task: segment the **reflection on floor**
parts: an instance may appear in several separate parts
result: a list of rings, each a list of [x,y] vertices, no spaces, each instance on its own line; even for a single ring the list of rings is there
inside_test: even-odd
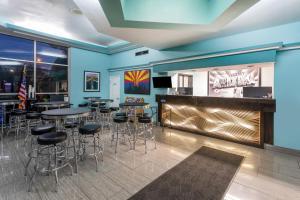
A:
[[[157,150],[153,150],[153,145],[149,143],[149,149],[148,154],[144,154],[144,149],[142,143],[138,143],[136,151],[130,151],[127,145],[121,145],[117,155],[114,154],[114,150],[110,146],[110,142],[106,141],[104,161],[98,173],[95,172],[95,165],[93,160],[88,159],[83,162],[79,162],[79,173],[69,176],[67,171],[60,173],[60,182],[58,193],[53,192],[53,183],[54,179],[50,177],[38,176],[34,185],[33,192],[29,193],[26,190],[27,186],[24,174],[24,167],[26,159],[22,138],[17,140],[13,137],[7,137],[1,142],[0,167],[0,199],[45,199],[49,200],[56,199],[80,199],[84,200],[119,199],[126,199],[166,171],[177,164],[196,150],[203,145],[241,155],[246,157],[225,196],[224,199],[229,200],[244,200],[267,199],[287,200],[300,199],[300,157],[255,148],[184,132],[168,129],[162,132],[160,128],[155,129],[159,141]]]

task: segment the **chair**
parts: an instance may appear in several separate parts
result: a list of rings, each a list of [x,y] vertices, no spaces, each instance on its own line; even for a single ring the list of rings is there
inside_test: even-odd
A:
[[[18,109],[14,110],[11,114],[10,123],[10,128],[14,127],[15,129],[15,134],[18,139],[19,134],[21,129],[25,129],[26,127],[26,115],[27,111]]]
[[[67,133],[63,132],[49,132],[38,136],[37,141],[38,144],[37,153],[36,163],[34,167],[34,172],[30,179],[28,191],[31,191],[34,178],[39,170],[41,173],[54,174],[55,180],[55,190],[57,193],[58,185],[58,170],[68,166],[69,167],[71,171],[71,176],[73,173],[73,168],[68,160],[65,155],[65,147],[64,142],[66,141],[67,137]],[[46,169],[44,170],[39,169],[41,163],[39,162],[43,159],[42,158],[46,159],[48,164]]]
[[[138,122],[141,127],[141,131],[138,134],[138,136],[142,136],[144,140],[145,149],[145,153],[147,153],[147,141],[149,138],[153,140],[154,142],[155,148],[156,150],[156,139],[154,131],[153,133],[152,121],[151,117],[147,116],[143,116],[138,118]]]
[[[28,138],[29,136],[30,138],[30,128],[33,127],[37,126],[40,122],[41,124],[41,114],[37,112],[30,112],[26,114],[26,121],[27,131],[25,141],[24,140],[25,145],[26,145]]]
[[[78,171],[77,158],[77,147],[76,140],[78,137],[78,129],[79,125],[80,125],[78,121],[73,120],[69,120],[64,122],[64,127],[69,136],[67,139],[66,154],[66,156],[70,159],[74,159],[75,165],[75,173],[79,172]],[[73,149],[73,157],[70,157],[69,154],[69,149]]]
[[[81,159],[82,161],[87,154],[86,151],[87,151],[87,147],[89,147],[89,143],[88,138],[93,138],[93,144],[91,145],[93,148],[93,153],[89,154],[89,156],[93,156],[95,160],[96,164],[96,172],[98,172],[98,158],[100,154],[101,156],[101,160],[103,163],[103,155],[104,145],[102,144],[100,144],[101,139],[100,137],[101,125],[95,124],[87,124],[79,128],[79,150]]]
[[[55,131],[56,129],[56,127],[55,126],[50,124],[45,124],[47,125],[43,125],[35,127],[31,129],[31,134],[27,137],[30,137],[30,149],[28,155],[28,160],[25,166],[25,176],[27,176],[28,172],[28,167],[32,160],[33,159],[37,157],[34,153],[37,151],[37,144],[36,140],[38,136],[46,133]]]
[[[130,144],[130,149],[132,149],[131,139],[132,133],[131,135],[131,131],[129,127],[128,121],[128,117],[122,113],[118,116],[116,116],[113,118],[114,126],[114,130],[112,131],[111,146],[115,139],[115,153],[117,153],[117,149],[119,141],[119,136],[121,133],[125,141],[125,136],[127,136]]]

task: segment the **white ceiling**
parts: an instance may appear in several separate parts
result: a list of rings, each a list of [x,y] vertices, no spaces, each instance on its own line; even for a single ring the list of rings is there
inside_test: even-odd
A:
[[[149,29],[119,28],[111,27],[98,1],[99,0],[0,0],[0,22],[6,22],[27,28],[71,39],[79,40],[106,46],[120,43],[124,40],[137,44],[157,49],[171,47],[193,42],[198,40],[227,35],[288,23],[296,21],[300,21],[300,0],[262,0],[220,30],[206,30],[197,26],[188,28],[168,29]],[[80,11],[84,14],[76,14],[75,11]]]
[[[247,31],[288,23],[296,21],[300,21],[300,14],[299,10],[300,6],[300,0],[261,0],[245,12],[239,16],[233,21],[221,29],[211,30],[205,29],[200,26],[196,26],[188,28],[168,29],[147,29],[121,28],[111,27],[102,9],[97,0],[81,1],[83,0],[74,0],[74,1],[82,11],[89,19],[96,29],[100,32],[134,43],[157,49],[167,48],[189,43],[199,40],[204,39]],[[238,0],[242,2],[247,0]]]
[[[75,12],[80,11],[73,0],[0,0],[0,22],[5,23],[10,23],[19,26],[37,31],[43,32],[57,36],[64,37],[68,39],[73,39],[85,42],[95,43],[99,45],[108,46],[120,42],[120,40],[97,32],[96,30],[87,18],[83,15]]]

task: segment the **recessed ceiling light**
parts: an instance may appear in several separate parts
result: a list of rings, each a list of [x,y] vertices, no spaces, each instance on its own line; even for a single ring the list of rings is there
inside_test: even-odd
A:
[[[78,8],[71,8],[70,11],[72,14],[81,15],[82,15],[82,13],[80,9]]]

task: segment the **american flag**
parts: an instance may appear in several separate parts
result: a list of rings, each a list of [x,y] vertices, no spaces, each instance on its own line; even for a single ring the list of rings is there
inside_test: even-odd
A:
[[[19,109],[24,109],[22,110],[26,109],[26,97],[27,99],[26,90],[26,66],[24,66],[22,74],[22,78],[21,83],[19,90],[18,97],[20,99],[21,103],[19,105]]]

